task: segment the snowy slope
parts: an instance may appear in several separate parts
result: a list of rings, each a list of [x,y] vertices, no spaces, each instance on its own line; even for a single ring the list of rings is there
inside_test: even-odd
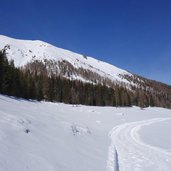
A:
[[[57,61],[55,62],[65,60],[72,64],[75,68],[80,68],[87,69],[91,71],[99,74],[100,76],[108,78],[112,81],[119,81],[129,83],[127,80],[122,78],[122,76],[126,74],[132,76],[130,75],[133,75],[128,72],[105,62],[100,61],[88,56],[84,57],[83,55],[59,48],[45,42],[37,40],[33,41],[29,40],[21,40],[15,39],[0,35],[0,50],[6,47],[7,56],[9,60],[13,59],[16,66],[19,67],[23,66],[30,62],[37,60],[44,61],[44,59],[48,60]]]
[[[146,130],[148,127],[157,129],[158,134],[167,137],[171,137],[168,127],[158,126],[166,122],[170,122],[171,116],[171,110],[160,108],[147,108],[143,110],[137,107],[127,108],[103,107],[75,106],[58,103],[28,101],[20,99],[11,98],[0,95],[0,170],[3,171],[56,171],[102,171],[106,170],[119,171],[138,171],[153,171],[157,170],[164,171],[171,171],[171,151],[170,153],[171,143],[158,140],[161,146],[155,146],[152,140],[153,134],[149,135]],[[168,148],[164,148],[166,143]]]

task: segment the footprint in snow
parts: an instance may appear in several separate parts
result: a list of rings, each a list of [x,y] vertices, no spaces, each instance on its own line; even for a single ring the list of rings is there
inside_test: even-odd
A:
[[[28,133],[26,134],[30,133],[30,129],[25,129],[25,133]]]
[[[87,134],[91,134],[91,132],[89,128],[87,127],[77,126],[79,125],[74,124],[72,126],[71,124],[71,129],[74,136],[77,135]]]

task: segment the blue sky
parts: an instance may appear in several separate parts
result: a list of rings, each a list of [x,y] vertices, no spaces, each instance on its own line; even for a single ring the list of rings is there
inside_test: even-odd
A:
[[[171,1],[161,0],[107,0],[23,0],[4,1],[0,0],[1,7],[0,14],[0,34],[16,38],[25,39],[40,39],[60,47],[84,54],[89,55],[110,63],[127,70],[140,75],[167,83],[171,85],[171,13]]]

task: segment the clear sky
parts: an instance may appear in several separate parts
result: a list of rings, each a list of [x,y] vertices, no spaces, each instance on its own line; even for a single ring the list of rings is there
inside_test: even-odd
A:
[[[13,0],[9,1],[5,0],[0,0],[0,34],[16,38],[25,39],[40,39],[62,48],[68,49],[80,53],[85,54],[110,63],[127,70],[140,75],[167,83],[171,85],[171,0],[45,0]]]

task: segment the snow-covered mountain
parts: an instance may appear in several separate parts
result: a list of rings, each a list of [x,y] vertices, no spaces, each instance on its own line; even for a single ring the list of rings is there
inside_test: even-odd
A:
[[[115,66],[110,64],[85,55],[80,54],[67,50],[56,47],[48,43],[42,41],[36,40],[21,40],[15,39],[1,35],[0,36],[0,50],[5,50],[8,60],[13,60],[16,67],[30,71],[34,74],[35,73],[44,73],[50,75],[48,76],[54,75],[58,76],[72,80],[79,80],[83,82],[96,84],[100,84],[108,86],[114,88],[116,84],[123,86],[133,91],[138,88],[144,91],[162,96],[164,95],[166,98],[171,97],[171,86],[155,81],[147,79],[119,68]]]
[[[134,83],[125,78],[125,76],[130,77],[134,76],[132,74],[124,70],[114,66],[105,62],[100,61],[94,58],[67,50],[59,48],[45,42],[37,40],[21,40],[15,39],[0,35],[0,50],[5,49],[7,56],[9,60],[14,60],[15,67],[21,67],[25,66],[29,63],[32,63],[36,61],[43,62],[48,69],[50,73],[63,74],[61,75],[70,79],[76,79],[81,80],[87,82],[92,82],[96,83],[109,82],[113,83],[120,82],[124,83],[133,84]],[[68,69],[64,71],[65,67]]]

